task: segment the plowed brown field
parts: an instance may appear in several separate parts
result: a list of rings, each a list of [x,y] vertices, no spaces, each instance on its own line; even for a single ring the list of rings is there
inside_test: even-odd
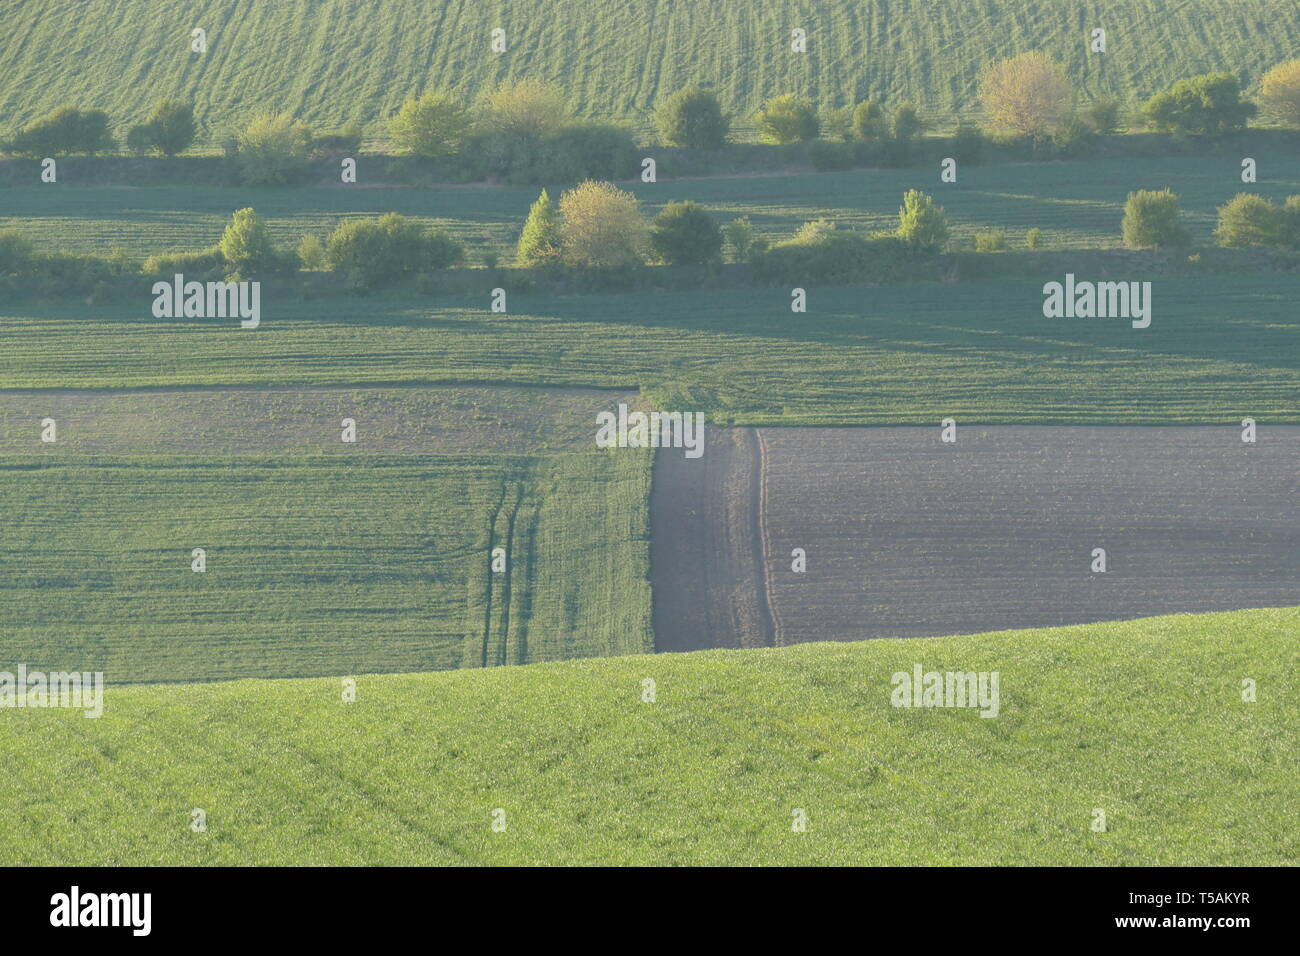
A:
[[[1256,444],[1244,444],[1235,427],[959,427],[956,444],[943,444],[936,428],[712,429],[702,458],[690,462],[674,449],[658,453],[651,509],[655,631],[659,650],[951,634],[1093,622],[1179,612],[1199,612],[1300,604],[1300,428],[1263,426]],[[1091,571],[1096,547],[1106,550],[1106,572]],[[796,547],[807,552],[807,571],[791,570]]]

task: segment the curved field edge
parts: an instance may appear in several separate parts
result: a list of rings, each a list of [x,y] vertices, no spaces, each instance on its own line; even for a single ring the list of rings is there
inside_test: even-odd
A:
[[[355,704],[342,703],[338,678],[109,688],[100,720],[61,710],[0,712],[0,745],[8,771],[0,780],[0,833],[8,864],[524,864],[575,863],[844,864],[1295,865],[1300,789],[1295,773],[1300,607],[1150,618],[1127,622],[967,636],[588,660],[467,672],[360,677]],[[890,703],[892,673],[923,669],[1000,672],[1000,716],[987,720],[971,709],[895,709]],[[194,807],[207,812],[207,833],[189,830]],[[796,807],[808,813],[808,832],[791,832]],[[1244,678],[1256,680],[1258,701],[1242,701]],[[1098,807],[1107,813],[1107,832],[1089,829]],[[655,703],[642,702],[645,679],[655,680]],[[505,811],[506,831],[490,828],[496,808]]]
[[[508,314],[490,314],[485,297],[296,301],[291,290],[266,285],[262,325],[251,333],[223,320],[153,320],[143,296],[137,305],[31,307],[26,313],[0,309],[0,384],[11,389],[250,385],[526,385],[642,388],[644,396],[668,410],[706,410],[713,422],[756,425],[932,424],[947,416],[988,424],[1227,424],[1248,415],[1270,423],[1300,421],[1294,276],[1157,281],[1150,329],[1133,330],[1128,321],[1044,319],[1041,280],[809,289],[809,312],[792,317],[789,291],[783,288],[573,296],[517,295]]]

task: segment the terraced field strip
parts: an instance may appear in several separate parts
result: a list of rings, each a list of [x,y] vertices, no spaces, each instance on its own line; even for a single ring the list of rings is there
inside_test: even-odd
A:
[[[1296,605],[1300,594],[1300,427],[1274,426],[1261,430],[1256,444],[1242,443],[1238,427],[1026,427],[959,425],[956,444],[941,443],[939,428],[762,429],[766,576],[778,643],[931,635],[1083,623],[1169,613]],[[718,483],[697,482],[700,465],[660,453],[651,521],[675,535],[652,563],[659,649],[717,646],[688,627],[667,631],[673,622],[659,607],[671,608],[688,589],[686,558],[708,548],[714,566],[748,569],[752,550],[699,523],[680,520],[685,513],[746,525],[756,516],[730,517]],[[715,586],[708,599],[719,603],[756,601],[756,591],[738,598]],[[793,571],[793,550],[806,551],[807,571]],[[1096,548],[1105,550],[1105,572],[1094,572]],[[664,470],[683,472],[672,484],[657,484]],[[732,631],[723,646],[745,643],[746,633]]]
[[[597,412],[637,399],[634,391],[622,390],[468,386],[433,388],[401,386],[346,388],[267,387],[185,387],[148,390],[0,390],[0,453],[54,456],[211,454],[216,455],[326,455],[330,456],[488,454],[543,456],[590,448]],[[48,417],[56,422],[57,442],[41,442],[41,422]],[[343,421],[350,418],[355,426],[355,441],[343,442]]]
[[[695,200],[724,222],[747,215],[758,233],[773,239],[789,238],[806,221],[824,217],[863,231],[895,230],[902,193],[916,187],[932,193],[945,209],[958,244],[967,246],[976,231],[1004,228],[1013,247],[1022,247],[1026,230],[1040,227],[1046,248],[1112,248],[1121,246],[1120,225],[1127,193],[1139,188],[1169,188],[1179,194],[1183,217],[1197,244],[1212,245],[1217,209],[1244,188],[1240,182],[1240,154],[1225,150],[1192,156],[1131,157],[981,166],[963,164],[957,184],[940,184],[936,165],[914,168],[676,180],[672,156],[659,155],[658,183],[624,183],[642,202],[646,215],[654,215],[669,201]],[[471,263],[489,252],[512,264],[516,242],[538,187],[319,188],[315,187],[151,186],[132,188],[67,184],[55,192],[34,181],[31,186],[0,189],[0,228],[18,228],[42,249],[106,254],[119,245],[139,259],[161,252],[202,249],[217,244],[234,210],[252,205],[264,217],[275,242],[292,249],[305,233],[323,238],[345,221],[393,211],[443,227],[469,247]],[[1277,202],[1300,192],[1300,166],[1286,146],[1249,146],[1261,172],[1250,190]]]
[[[126,388],[205,385],[346,386],[393,384],[592,387],[626,390],[637,385],[658,408],[706,410],[717,423],[772,425],[931,424],[944,417],[1003,424],[1120,424],[1229,423],[1247,414],[1266,422],[1300,423],[1300,319],[1294,305],[1294,276],[1179,278],[1153,282],[1152,325],[1136,331],[1123,320],[1044,319],[1042,280],[921,283],[870,288],[809,288],[809,313],[792,316],[788,289],[764,288],[573,296],[513,295],[510,315],[490,313],[486,297],[411,297],[301,300],[291,284],[264,284],[262,326],[249,332],[220,320],[153,320],[145,287],[137,304],[0,307],[0,381],[10,388]]]
[[[650,461],[647,453],[609,454],[593,447],[596,408],[610,407],[607,393],[477,389],[191,390],[128,393],[0,393],[0,622],[8,658],[51,670],[102,670],[116,683],[418,671],[645,651],[651,646],[646,519]],[[341,442],[340,415],[356,416],[358,443]],[[504,571],[490,571],[491,549],[504,547]],[[44,420],[56,421],[56,442],[40,441]],[[195,549],[203,549],[204,571],[194,571]]]

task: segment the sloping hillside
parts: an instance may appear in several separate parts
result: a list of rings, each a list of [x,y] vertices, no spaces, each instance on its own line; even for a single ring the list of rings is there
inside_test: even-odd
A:
[[[102,717],[92,721],[71,710],[7,710],[0,720],[0,840],[11,864],[391,863],[898,864],[1300,864],[1300,788],[1295,773],[1300,607],[969,636],[603,659],[459,672],[358,678],[356,702],[343,703],[339,678],[108,688]],[[998,716],[985,719],[975,708],[894,708],[892,674],[925,671],[999,672]],[[206,811],[206,833],[190,830],[195,809]],[[1256,681],[1256,702],[1241,699],[1245,678]],[[807,832],[793,832],[796,809],[807,813]],[[1105,814],[1105,832],[1093,832],[1098,809]]]
[[[1043,49],[1064,62],[1084,93],[1140,98],[1185,75],[1228,69],[1255,83],[1264,70],[1300,49],[1300,5],[1284,0],[820,0],[790,4],[767,0],[553,0],[541,6],[529,0],[279,0],[273,3],[232,0],[10,0],[0,11],[0,126],[22,122],[65,102],[108,109],[119,123],[138,122],[156,98],[175,95],[195,102],[210,140],[254,109],[291,110],[322,129],[358,120],[376,135],[404,98],[429,85],[448,84],[470,97],[506,78],[541,77],[560,83],[577,112],[644,124],[656,100],[691,81],[716,86],[728,107],[746,118],[765,97],[794,90],[829,109],[870,96],[896,102],[909,96],[937,118],[971,107],[978,71],[992,59],[1032,49]],[[1098,26],[1108,31],[1104,63],[1087,51],[1087,39]],[[192,53],[189,38],[196,27],[207,31],[207,53]],[[791,30],[807,30],[808,53],[791,53]],[[507,53],[488,51],[494,28],[506,30]]]

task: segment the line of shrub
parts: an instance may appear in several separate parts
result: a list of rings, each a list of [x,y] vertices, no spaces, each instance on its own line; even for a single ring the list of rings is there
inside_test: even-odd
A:
[[[984,129],[963,122],[945,142],[952,158],[972,164],[992,154],[1004,159],[1087,155],[1098,148],[1099,138],[1140,127],[1171,135],[1175,140],[1216,138],[1239,132],[1261,111],[1283,126],[1300,126],[1300,59],[1281,63],[1263,75],[1257,102],[1244,100],[1239,78],[1227,72],[1182,79],[1128,114],[1116,99],[1100,99],[1076,109],[1076,92],[1063,66],[1036,51],[992,63],[981,74],[978,86]],[[389,137],[399,154],[432,162],[439,174],[453,180],[489,180],[516,184],[628,178],[635,168],[640,148],[630,130],[618,124],[578,119],[569,111],[559,88],[534,79],[500,85],[475,108],[444,91],[433,90],[408,100],[387,123]],[[806,161],[819,171],[867,166],[903,166],[914,162],[926,127],[915,105],[906,101],[891,108],[870,99],[819,116],[808,99],[790,92],[767,100],[752,118],[762,143],[778,147],[804,143]],[[283,184],[303,181],[314,158],[358,155],[362,146],[359,126],[319,136],[289,114],[262,114],[222,141],[233,171],[247,184]],[[68,107],[59,108],[0,141],[0,151],[31,158],[112,152],[116,147],[106,112]],[[656,129],[663,145],[710,154],[716,166],[728,144],[731,124],[714,93],[693,85],[666,97],[655,110]],[[199,131],[190,104],[163,99],[144,123],[131,127],[124,140],[131,153],[174,156],[191,147]],[[386,171],[400,179],[419,168],[397,162]]]

